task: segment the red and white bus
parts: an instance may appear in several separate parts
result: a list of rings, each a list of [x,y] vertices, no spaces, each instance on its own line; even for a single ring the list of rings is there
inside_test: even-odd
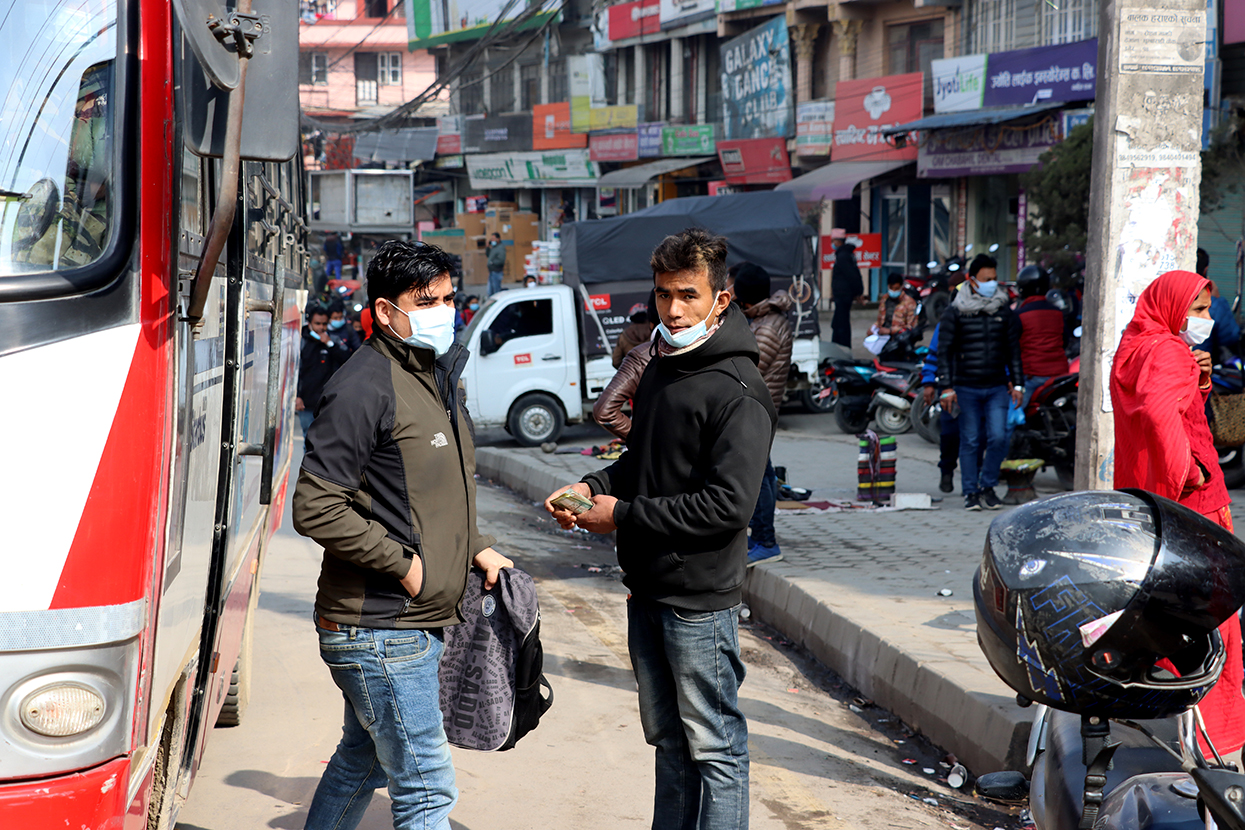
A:
[[[236,722],[246,702],[250,617],[266,547],[279,522],[286,493],[306,264],[303,182],[297,158],[297,2],[229,0],[55,0],[0,0],[0,173],[0,434],[4,441],[0,497],[0,826],[8,828],[171,828],[214,724]]]

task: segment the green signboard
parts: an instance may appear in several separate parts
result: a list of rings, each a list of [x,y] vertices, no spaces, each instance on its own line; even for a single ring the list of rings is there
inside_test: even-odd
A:
[[[667,126],[662,129],[662,155],[667,156],[694,155],[713,155],[716,151],[716,145],[714,124]]]

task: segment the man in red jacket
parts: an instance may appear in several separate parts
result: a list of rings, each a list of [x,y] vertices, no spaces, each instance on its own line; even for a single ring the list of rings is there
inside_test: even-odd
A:
[[[1065,349],[1067,341],[1067,329],[1064,313],[1045,298],[1050,286],[1049,274],[1038,266],[1031,265],[1021,269],[1016,281],[1021,295],[1021,302],[1015,311],[1021,327],[1020,349],[1026,376],[1021,407],[1026,407],[1034,392],[1051,378],[1069,373],[1069,364]]]

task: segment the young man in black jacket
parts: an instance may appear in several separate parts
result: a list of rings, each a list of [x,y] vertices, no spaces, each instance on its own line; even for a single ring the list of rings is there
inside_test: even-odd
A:
[[[1007,453],[1007,422],[1009,402],[1019,405],[1025,387],[1020,348],[1020,325],[1010,307],[1008,295],[998,289],[996,260],[986,255],[979,255],[970,263],[968,280],[959,289],[940,322],[937,375],[944,410],[959,409],[961,485],[967,510],[996,509],[1002,504],[993,489],[999,484],[1000,467]]]
[[[304,327],[300,353],[300,370],[296,394],[295,407],[305,436],[312,423],[323,390],[331,377],[349,358],[351,351],[339,333],[330,331],[331,314],[324,306],[315,305],[308,311],[308,324]]]
[[[745,572],[748,522],[753,515],[777,420],[773,402],[757,367],[758,348],[745,317],[726,293],[726,240],[698,228],[664,239],[652,256],[661,341],[637,388],[627,450],[618,461],[569,488],[592,500],[593,508],[578,515],[550,503],[565,487],[546,500],[546,507],[563,527],[577,526],[602,534],[617,529],[618,554],[628,588],[629,648],[639,689],[641,718],[646,741],[655,747],[656,784],[653,827],[707,830],[747,828],[749,770],[746,721],[738,705],[738,688],[745,675],[738,642],[738,609]]]

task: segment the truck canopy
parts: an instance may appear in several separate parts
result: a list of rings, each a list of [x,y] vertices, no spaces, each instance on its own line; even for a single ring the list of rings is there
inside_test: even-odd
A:
[[[562,226],[561,247],[564,279],[571,285],[642,281],[651,285],[652,273],[649,263],[652,251],[665,237],[696,226],[728,237],[728,265],[748,260],[762,267],[774,277],[787,277],[810,273],[812,264],[809,240],[816,232],[802,222],[794,198],[789,192],[767,191],[715,196],[675,198],[621,217],[575,222]]]

